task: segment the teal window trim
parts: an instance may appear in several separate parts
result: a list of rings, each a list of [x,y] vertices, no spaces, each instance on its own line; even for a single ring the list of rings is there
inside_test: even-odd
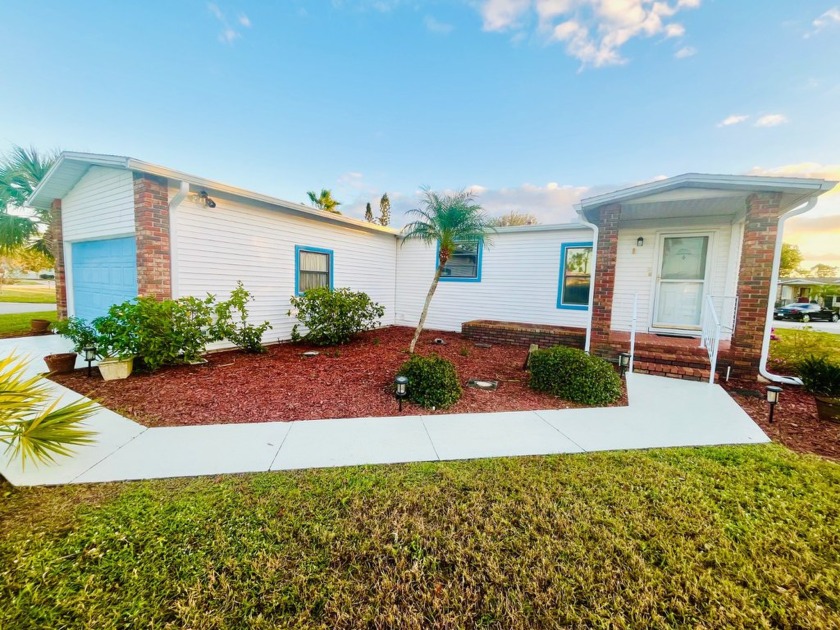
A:
[[[448,277],[441,274],[440,281],[443,282],[481,282],[482,276],[483,246],[483,239],[478,239],[477,244],[476,277]],[[435,269],[439,263],[440,241],[437,242],[435,257]]]
[[[329,255],[329,286],[330,290],[334,290],[334,250],[315,247],[295,245],[295,295],[299,296],[303,294],[300,290],[300,252],[306,252],[324,254]]]
[[[563,290],[565,282],[566,255],[568,249],[577,248],[593,248],[593,242],[569,242],[561,244],[559,279],[558,287],[557,308],[559,309],[585,311],[589,310],[588,305],[570,304],[563,303]],[[589,292],[593,290],[590,282]]]

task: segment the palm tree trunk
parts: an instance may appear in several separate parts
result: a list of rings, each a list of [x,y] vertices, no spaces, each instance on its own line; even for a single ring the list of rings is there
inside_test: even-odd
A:
[[[435,292],[445,264],[439,263],[434,276],[433,281],[427,295],[422,313],[409,348],[409,353],[413,354],[418,340],[423,329],[430,305],[432,299]]]

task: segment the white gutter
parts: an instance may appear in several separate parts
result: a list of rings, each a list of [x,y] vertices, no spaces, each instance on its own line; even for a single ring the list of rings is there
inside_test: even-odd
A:
[[[776,241],[771,278],[771,283],[760,359],[759,370],[760,375],[773,382],[794,385],[802,385],[802,381],[797,377],[783,376],[770,373],[766,366],[769,353],[770,338],[774,320],[774,312],[776,300],[781,257],[784,224],[786,220],[809,211],[817,204],[817,197],[813,197],[803,205],[791,210],[780,217],[778,223]]]
[[[597,249],[598,245],[599,229],[597,225],[588,221],[582,208],[582,204],[576,204],[575,208],[580,217],[581,224],[592,229],[593,235],[592,256],[590,278],[590,286],[588,306],[588,314],[589,316],[587,321],[584,350],[588,353],[590,351],[592,327],[593,308],[594,300],[597,259]],[[561,261],[562,266],[565,261]]]

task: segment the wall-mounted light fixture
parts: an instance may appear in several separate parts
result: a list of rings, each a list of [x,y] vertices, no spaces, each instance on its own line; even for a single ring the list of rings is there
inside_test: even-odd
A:
[[[203,203],[205,207],[214,208],[216,207],[216,203],[209,197],[207,191],[201,191],[199,194],[199,198]]]
[[[643,247],[644,245],[644,237],[640,236],[641,237],[638,237],[636,242],[638,247]]]

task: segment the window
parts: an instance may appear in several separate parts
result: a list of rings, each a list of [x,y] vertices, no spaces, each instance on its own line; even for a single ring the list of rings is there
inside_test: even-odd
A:
[[[479,240],[472,241],[464,241],[456,243],[455,248],[445,266],[440,281],[462,281],[481,282],[481,266],[483,243]],[[436,264],[439,254],[439,244],[436,256]]]
[[[307,290],[320,287],[326,287],[333,288],[333,250],[302,246],[295,246],[295,295],[301,295]]]
[[[591,273],[592,249],[592,243],[566,243],[561,246],[561,260],[560,281],[557,308],[576,310],[587,310],[589,302]]]

